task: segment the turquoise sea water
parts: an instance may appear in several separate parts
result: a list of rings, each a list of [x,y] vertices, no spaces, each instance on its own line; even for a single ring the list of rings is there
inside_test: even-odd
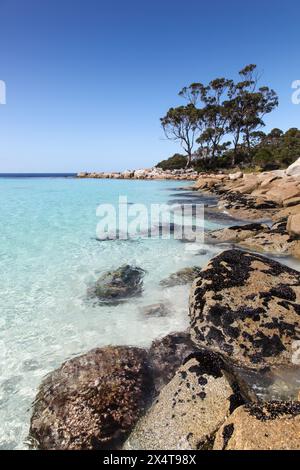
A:
[[[109,344],[126,344],[148,346],[155,337],[186,328],[188,324],[187,313],[188,287],[182,286],[167,289],[159,286],[159,281],[171,273],[190,265],[204,265],[213,254],[210,247],[206,255],[196,256],[195,251],[202,247],[195,244],[185,244],[176,240],[96,241],[96,208],[101,203],[117,203],[119,195],[126,195],[129,203],[160,203],[168,201],[177,194],[176,189],[189,183],[169,181],[78,180],[71,178],[0,178],[0,234],[0,332],[1,367],[0,382],[0,448],[5,449],[25,448],[31,411],[31,405],[42,377],[70,357],[80,354],[94,347]],[[136,264],[146,270],[143,295],[117,306],[96,306],[87,301],[86,293],[89,286],[105,271],[119,266],[124,263]],[[171,315],[164,317],[146,317],[141,307],[158,302],[168,303]]]

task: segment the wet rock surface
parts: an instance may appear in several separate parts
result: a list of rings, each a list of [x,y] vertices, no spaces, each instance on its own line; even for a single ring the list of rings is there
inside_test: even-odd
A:
[[[191,336],[196,345],[220,353],[238,365],[252,369],[260,369],[268,366],[289,365],[295,365],[299,364],[294,348],[300,338],[300,273],[277,262],[258,255],[235,250],[228,250],[213,258],[193,284],[190,299]]]
[[[172,274],[167,278],[160,281],[160,285],[166,287],[172,287],[178,285],[182,285],[192,283],[195,279],[200,273],[202,268],[195,266],[194,267],[190,267],[184,268]]]
[[[222,229],[221,230],[211,231],[205,234],[205,243],[236,243],[254,236],[261,232],[268,230],[268,226],[264,224],[252,223],[253,224],[238,225]]]
[[[33,408],[30,431],[30,439],[33,446],[42,449],[119,449],[139,417],[151,403],[163,386],[173,378],[177,370],[191,354],[196,351],[187,331],[170,334],[153,342],[149,350],[124,346],[99,348],[65,362],[61,367],[47,376],[40,386]]]
[[[158,391],[173,378],[174,375],[178,368],[183,364],[187,357],[196,352],[195,344],[191,340],[188,332],[183,332],[181,333],[172,333],[162,338],[159,338],[153,341],[149,351],[149,361],[152,368],[156,392]]]
[[[122,265],[116,270],[105,273],[96,281],[95,285],[88,290],[88,296],[90,297],[106,303],[112,303],[117,301],[121,301],[134,296],[142,294],[143,282],[143,278],[145,274],[145,271],[139,267],[127,265]]]
[[[37,447],[41,449],[118,449],[136,422],[152,392],[152,381],[147,359],[147,353],[144,349],[125,347],[107,347],[93,350],[88,353],[65,362],[60,368],[48,375],[42,383],[35,401],[31,420],[30,435]]]
[[[236,384],[230,381],[223,369],[223,361],[217,356],[207,352],[199,352],[189,357],[186,362],[176,373],[174,377],[162,390],[156,401],[144,416],[140,420],[124,445],[125,449],[167,450],[186,449],[208,449],[212,447],[214,434],[231,412],[243,402]]]
[[[213,450],[300,450],[300,402],[279,402],[274,401],[272,402],[247,404],[236,409],[219,430],[216,435]]]

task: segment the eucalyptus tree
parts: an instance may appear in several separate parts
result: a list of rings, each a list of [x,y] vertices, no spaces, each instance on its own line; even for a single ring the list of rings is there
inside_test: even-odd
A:
[[[233,157],[232,164],[234,165],[240,143],[240,139],[243,138],[249,155],[251,148],[251,134],[259,128],[265,126],[263,119],[264,116],[272,111],[278,104],[278,97],[275,91],[266,86],[257,88],[259,78],[256,72],[257,65],[250,64],[240,71],[239,74],[242,80],[236,83],[232,82],[229,89],[228,96],[229,99],[224,104],[229,119],[228,132],[231,133],[233,141]]]
[[[192,103],[185,106],[181,106],[174,108],[170,108],[165,116],[161,120],[162,127],[167,138],[171,140],[179,141],[187,156],[187,166],[190,166],[191,163],[197,130],[198,110]]]
[[[213,80],[206,86],[201,83],[193,83],[189,86],[182,89],[178,95],[186,99],[188,103],[194,106],[201,105],[198,109],[197,131],[198,131],[197,143],[200,144],[200,148],[204,147],[208,150],[207,154],[213,158],[217,156],[223,138],[227,131],[228,115],[224,106],[224,100],[230,87],[232,86],[232,81],[225,78],[218,78]]]
[[[248,159],[252,156],[251,150],[256,137],[255,135],[265,124],[263,120],[264,116],[272,111],[278,104],[278,98],[275,91],[266,86],[258,87],[259,77],[257,71],[257,65],[249,64],[239,72],[239,80],[236,84],[233,80],[222,77],[214,79],[206,85],[200,82],[195,82],[179,91],[179,96],[186,100],[186,105],[175,108],[170,108],[165,117],[160,119],[166,136],[170,139],[179,141],[187,155],[187,164],[190,165],[192,159],[195,143],[200,146],[196,153],[207,158],[214,158],[220,156],[231,145],[232,164],[235,165],[237,156],[242,150]]]

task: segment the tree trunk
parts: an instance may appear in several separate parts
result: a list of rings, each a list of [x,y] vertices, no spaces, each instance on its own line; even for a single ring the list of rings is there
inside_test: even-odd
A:
[[[250,138],[250,134],[248,130],[246,132],[246,139],[247,149],[250,157],[251,147]]]
[[[236,162],[237,152],[237,148],[239,141],[240,135],[240,131],[239,131],[236,136],[235,140],[234,141],[234,147],[232,159],[232,166],[235,166]]]
[[[232,168],[233,167],[235,166],[236,158],[236,151],[234,150],[231,161]]]
[[[187,159],[186,168],[189,168],[191,164],[192,155],[189,153],[188,152]]]

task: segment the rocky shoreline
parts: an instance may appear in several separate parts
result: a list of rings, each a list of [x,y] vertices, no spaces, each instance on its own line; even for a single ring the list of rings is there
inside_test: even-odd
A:
[[[189,180],[194,181],[198,179],[198,173],[192,169],[184,169],[168,170],[164,170],[160,168],[155,167],[148,169],[126,170],[122,172],[91,172],[93,173],[86,172],[82,172],[77,174],[77,178],[104,179],[121,179],[144,180]]]
[[[281,170],[256,174],[245,174],[238,172],[229,175],[221,174],[216,175],[202,174],[193,187],[194,190],[217,196],[218,200],[218,209],[237,220],[245,222],[246,226],[234,226],[224,230],[208,234],[206,241],[212,243],[237,243],[241,248],[276,256],[291,256],[300,259],[300,163],[296,163],[285,171]]]
[[[287,170],[256,174],[237,173],[212,175],[206,174],[198,175],[194,190],[217,196],[219,209],[244,223],[207,233],[205,243],[224,245],[224,250],[216,256],[201,270],[196,266],[171,275],[169,279],[161,281],[161,285],[192,284],[190,290],[189,313],[190,325],[188,331],[174,333],[154,341],[149,349],[124,346],[109,346],[96,349],[68,361],[45,378],[40,387],[33,408],[29,437],[33,446],[42,449],[82,449],[211,450],[300,449],[300,273],[274,259],[258,254],[300,257],[300,164],[296,163]],[[141,295],[144,271],[140,267],[126,265],[101,277],[88,293],[102,302],[124,301],[132,296]]]

